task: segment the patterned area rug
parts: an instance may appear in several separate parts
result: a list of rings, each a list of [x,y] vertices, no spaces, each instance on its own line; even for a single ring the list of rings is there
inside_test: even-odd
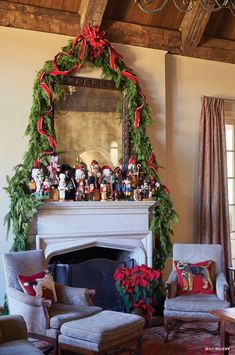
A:
[[[159,326],[144,330],[143,355],[212,355],[221,355],[220,340],[220,336],[211,334],[204,332],[186,331],[183,333],[176,333],[175,331],[171,331],[169,337],[169,342],[164,344],[164,330],[163,326]],[[235,355],[235,336],[230,336],[230,346],[229,355]],[[213,323],[204,324],[194,323],[193,326],[199,328],[201,326],[211,329],[215,329],[215,324],[211,325]],[[181,326],[182,330],[189,326],[185,324]]]

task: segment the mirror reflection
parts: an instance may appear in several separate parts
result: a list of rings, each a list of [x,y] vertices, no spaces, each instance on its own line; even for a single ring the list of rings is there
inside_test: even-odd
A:
[[[100,166],[107,165],[114,169],[122,157],[122,124],[121,120],[122,104],[122,92],[118,90],[107,89],[88,87],[82,87],[65,85],[65,93],[63,98],[55,105],[54,118],[55,129],[57,138],[57,152],[59,152],[60,160],[61,164],[67,163],[74,167],[75,161],[81,160],[89,166],[92,160],[98,161]]]

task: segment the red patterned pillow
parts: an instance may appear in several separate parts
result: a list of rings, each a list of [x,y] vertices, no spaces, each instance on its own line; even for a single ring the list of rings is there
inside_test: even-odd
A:
[[[195,294],[215,294],[214,284],[215,278],[215,267],[214,262],[210,260],[196,263],[192,264],[185,261],[179,260],[175,260],[174,263],[178,278],[178,295]]]
[[[54,281],[52,276],[48,270],[46,270],[34,274],[29,276],[24,275],[20,275],[18,276],[18,280],[24,292],[32,296],[36,296],[41,297],[52,300],[56,302],[57,300]]]

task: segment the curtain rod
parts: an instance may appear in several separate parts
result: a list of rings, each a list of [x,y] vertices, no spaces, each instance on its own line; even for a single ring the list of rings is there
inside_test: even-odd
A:
[[[207,97],[211,98],[222,99],[220,100],[235,102],[235,97],[234,99],[230,98],[224,98],[211,96],[203,95],[202,94],[201,98]]]

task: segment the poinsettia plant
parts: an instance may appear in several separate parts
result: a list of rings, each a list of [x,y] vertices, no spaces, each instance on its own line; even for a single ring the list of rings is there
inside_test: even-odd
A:
[[[158,295],[163,292],[162,291],[161,272],[153,269],[145,265],[139,266],[137,265],[131,268],[124,267],[120,267],[115,270],[114,277],[116,286],[122,301],[123,307],[125,312],[130,313],[139,313],[144,316],[146,320],[151,320],[152,315],[155,311],[155,307]]]

